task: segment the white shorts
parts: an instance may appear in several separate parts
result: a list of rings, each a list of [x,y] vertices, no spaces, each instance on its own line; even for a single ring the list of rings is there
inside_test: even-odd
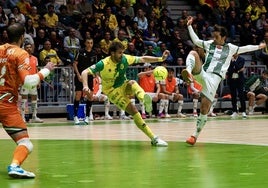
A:
[[[29,89],[23,86],[21,86],[20,93],[22,95],[37,95],[37,87],[33,87],[32,89]]]
[[[219,85],[222,80],[223,79],[219,76],[213,73],[209,73],[205,72],[202,68],[202,71],[199,73],[201,74],[193,75],[197,82],[198,82],[202,85],[202,89],[201,94],[205,96],[207,98],[212,102],[213,102],[216,93]]]
[[[157,97],[157,93],[145,92],[147,94],[153,99],[155,97]]]

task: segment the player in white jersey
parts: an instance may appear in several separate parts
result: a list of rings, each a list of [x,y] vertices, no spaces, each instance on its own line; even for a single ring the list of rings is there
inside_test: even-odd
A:
[[[235,54],[239,54],[252,51],[255,51],[266,47],[266,43],[260,43],[260,45],[249,45],[240,47],[230,43],[225,43],[227,36],[227,32],[226,28],[219,26],[214,26],[214,30],[212,34],[213,40],[204,41],[198,38],[191,25],[193,21],[193,17],[188,17],[187,25],[188,29],[191,39],[195,45],[205,50],[206,54],[204,63],[203,64],[197,52],[193,50],[188,55],[186,59],[186,69],[183,70],[181,74],[184,80],[189,83],[194,79],[199,82],[202,86],[201,95],[200,114],[197,119],[196,128],[195,132],[185,141],[189,144],[194,145],[202,129],[205,125],[207,120],[207,115],[214,98],[217,89],[220,83],[224,78],[231,61],[232,56]]]

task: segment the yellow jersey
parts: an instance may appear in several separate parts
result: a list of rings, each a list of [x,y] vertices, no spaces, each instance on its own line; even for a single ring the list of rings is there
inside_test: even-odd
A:
[[[120,62],[116,62],[112,61],[111,56],[106,57],[90,67],[89,66],[89,71],[94,74],[98,72],[99,72],[102,80],[102,85],[103,93],[107,94],[115,88],[122,86],[127,79],[126,76],[126,71],[129,65],[131,65],[139,62],[139,57],[124,54]]]

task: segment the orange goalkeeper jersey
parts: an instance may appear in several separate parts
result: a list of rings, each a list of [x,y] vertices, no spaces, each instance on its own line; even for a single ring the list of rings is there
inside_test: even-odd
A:
[[[18,90],[19,86],[23,84],[25,78],[29,73],[30,68],[29,61],[29,55],[26,51],[15,45],[10,44],[6,43],[6,44],[0,46],[0,95],[1,95],[8,92],[12,94],[14,97],[14,102],[17,101],[18,95]]]

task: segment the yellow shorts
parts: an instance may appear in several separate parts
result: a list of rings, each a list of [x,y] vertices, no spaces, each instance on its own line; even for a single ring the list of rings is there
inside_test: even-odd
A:
[[[127,83],[129,82],[125,82],[123,85],[117,88],[115,88],[108,93],[107,95],[111,103],[112,103],[118,107],[119,108],[123,110],[127,109],[126,108],[129,104],[131,102],[129,96],[130,98],[130,96],[126,94],[130,92],[127,92],[128,88],[127,90]]]

